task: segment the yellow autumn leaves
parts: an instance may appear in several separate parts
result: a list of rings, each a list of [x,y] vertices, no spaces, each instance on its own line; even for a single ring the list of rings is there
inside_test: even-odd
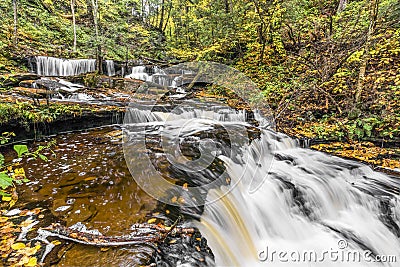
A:
[[[396,168],[400,168],[400,162],[399,158],[395,158],[395,154],[400,154],[400,150],[379,147],[370,142],[357,142],[352,144],[339,142],[333,142],[333,143],[313,145],[311,148],[336,155],[337,156],[355,159],[371,164],[375,166],[379,166],[393,169]]]
[[[12,266],[36,266],[38,265],[37,260],[37,258],[33,256],[37,253],[41,246],[39,242],[36,243],[34,247],[27,246],[25,243],[19,242],[20,243],[15,243],[11,245],[11,248],[16,252],[13,252],[11,258],[10,257],[8,261],[15,262]]]
[[[16,267],[23,266],[28,267],[37,266],[41,266],[39,255],[41,255],[44,248],[42,244],[38,241],[24,241],[18,240],[18,237],[22,231],[22,229],[31,229],[27,232],[35,231],[35,227],[30,228],[31,225],[39,219],[44,219],[43,209],[39,208],[35,208],[33,209],[21,209],[23,210],[16,209],[11,211],[3,210],[1,211],[0,222],[0,258],[1,256],[0,262],[5,266]],[[56,239],[51,242],[54,245],[59,245],[62,243]]]

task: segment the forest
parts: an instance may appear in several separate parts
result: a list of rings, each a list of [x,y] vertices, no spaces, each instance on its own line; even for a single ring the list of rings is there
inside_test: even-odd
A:
[[[145,73],[147,78],[166,68],[187,62],[208,61],[226,65],[239,71],[254,81],[272,112],[276,127],[275,131],[293,138],[303,147],[363,163],[375,170],[399,177],[400,159],[400,2],[396,0],[236,0],[8,0],[0,2],[0,175],[3,214],[18,203],[19,187],[33,179],[28,174],[42,171],[37,165],[30,170],[31,157],[44,162],[57,156],[58,143],[65,139],[48,141],[46,129],[54,127],[55,131],[70,130],[64,123],[68,120],[98,120],[102,116],[124,114],[124,105],[72,102],[51,99],[52,89],[38,71],[38,57],[50,57],[75,60],[93,59],[94,69],[89,73],[82,73],[66,80],[79,84],[90,96],[123,94],[142,83],[133,70],[141,65],[147,71],[152,67],[153,73]],[[40,257],[36,254],[44,244],[35,246],[17,242],[10,232],[10,218],[2,214],[0,218],[3,248],[0,253],[16,266],[37,266]],[[196,86],[196,96],[217,99],[227,99],[229,105],[240,110],[241,102],[231,89],[212,84]],[[178,220],[178,215],[162,222],[173,230]],[[160,257],[172,266],[177,263],[166,256],[152,256],[153,264]],[[166,210],[153,203],[147,209],[165,214]],[[103,67],[111,62],[118,67],[112,74]],[[199,252],[207,254],[208,246],[196,244]],[[80,129],[94,127],[96,122],[80,125]],[[92,176],[83,176],[79,183],[92,181]],[[195,185],[182,180],[179,184],[185,188]],[[24,143],[23,138],[33,136],[38,140]],[[151,226],[156,220],[146,214],[145,218]],[[15,251],[22,251],[25,262],[21,262]],[[185,228],[179,226],[174,233],[186,232]],[[163,227],[168,242],[173,237]],[[72,143],[78,142],[79,138],[71,136]],[[203,237],[193,235],[200,244]],[[166,245],[165,254],[173,254]],[[175,202],[179,202],[180,196],[174,196]],[[131,80],[127,75],[132,68]],[[94,135],[104,134],[102,129]],[[112,131],[107,136],[115,138]],[[217,169],[220,163],[213,162]],[[178,214],[187,214],[179,209]],[[220,138],[217,132],[213,138]]]
[[[1,14],[2,18],[0,71],[4,74],[25,71],[22,61],[33,54],[69,58],[93,58],[118,60],[122,62],[144,59],[152,59],[160,63],[169,63],[198,60],[214,61],[230,65],[245,73],[257,83],[273,108],[280,131],[299,137],[354,141],[398,140],[399,132],[399,45],[399,1],[198,1],[35,1],[20,1],[1,3]]]

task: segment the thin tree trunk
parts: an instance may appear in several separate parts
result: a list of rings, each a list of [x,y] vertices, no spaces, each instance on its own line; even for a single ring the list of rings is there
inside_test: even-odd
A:
[[[170,2],[169,9],[166,21],[165,20],[165,24],[162,30],[163,34],[165,32],[169,21],[172,9],[172,2]],[[170,34],[171,36],[171,31]]]
[[[102,74],[102,67],[101,50],[101,46],[99,41],[99,37],[98,18],[98,0],[91,0],[93,11],[93,21],[95,30],[96,48],[96,66],[98,73]]]
[[[73,24],[73,33],[74,37],[73,44],[73,51],[76,52],[77,44],[76,26],[75,9],[75,0],[71,0],[71,9]]]
[[[230,11],[230,8],[229,1],[227,0],[225,0],[225,12],[227,15]]]
[[[371,0],[370,7],[370,22],[368,30],[364,47],[364,53],[362,57],[360,65],[360,69],[358,79],[356,90],[355,101],[356,106],[359,106],[361,103],[361,96],[364,83],[367,66],[370,55],[369,56],[369,51],[371,44],[371,39],[375,31],[376,25],[377,16],[378,14],[379,0]]]
[[[144,6],[144,0],[141,0],[141,18],[142,22],[145,22],[144,9],[145,11]]]
[[[341,13],[342,12],[343,12],[347,5],[347,0],[340,0],[337,11],[337,14]]]
[[[161,12],[160,16],[159,25],[158,27],[160,31],[163,31],[164,17],[165,8],[164,3],[165,5],[165,0],[162,0],[161,3]]]
[[[18,42],[18,4],[17,0],[13,0],[13,9],[14,25],[14,44],[16,45]]]

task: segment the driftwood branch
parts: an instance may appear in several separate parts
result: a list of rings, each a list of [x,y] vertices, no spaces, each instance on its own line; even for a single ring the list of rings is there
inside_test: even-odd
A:
[[[53,224],[50,226],[45,228],[41,228],[40,231],[43,235],[50,236],[54,236],[66,240],[87,245],[98,246],[119,246],[143,244],[150,245],[161,242],[169,235],[175,236],[176,235],[184,235],[196,233],[196,229],[190,228],[176,227],[176,223],[171,227],[163,227],[158,225],[143,223],[145,224],[137,224],[133,225],[131,234],[119,236],[105,236],[100,233],[92,231],[84,231],[66,227],[59,224]]]

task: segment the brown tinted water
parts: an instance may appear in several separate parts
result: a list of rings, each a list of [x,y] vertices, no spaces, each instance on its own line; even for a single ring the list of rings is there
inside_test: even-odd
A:
[[[55,136],[56,144],[53,149],[56,155],[46,154],[50,161],[30,160],[22,163],[25,168],[27,176],[32,182],[22,188],[20,192],[20,205],[32,202],[50,200],[49,208],[53,214],[66,222],[67,227],[81,221],[90,229],[97,229],[105,235],[120,235],[127,234],[132,224],[144,221],[146,215],[155,208],[157,202],[139,188],[130,174],[124,159],[121,142],[122,132],[118,127],[107,127],[87,131],[63,134]],[[81,245],[75,245],[63,255],[57,266],[131,266],[146,263],[152,250],[145,247],[136,247],[112,248],[103,252],[99,248]]]

